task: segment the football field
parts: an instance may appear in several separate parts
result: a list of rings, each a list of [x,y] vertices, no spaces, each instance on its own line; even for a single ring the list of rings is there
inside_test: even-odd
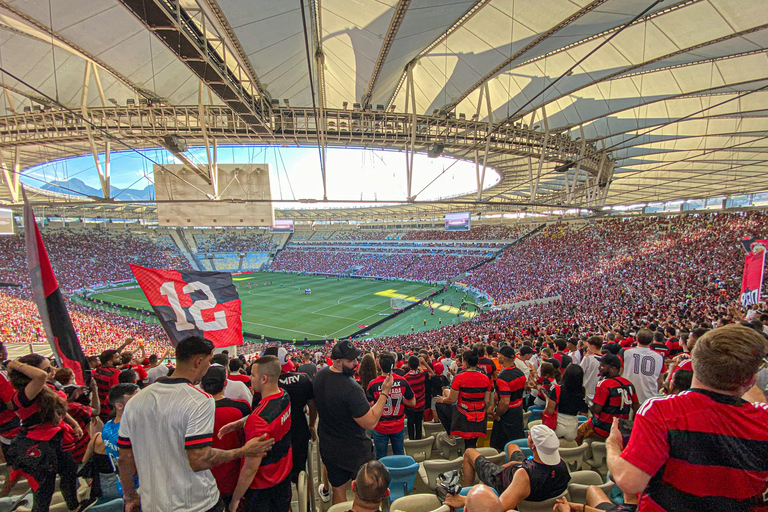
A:
[[[255,273],[234,276],[233,280],[238,289],[243,309],[243,331],[255,334],[291,340],[340,338],[356,332],[394,312],[390,305],[391,298],[419,298],[441,288],[421,283],[385,281],[276,273]],[[429,306],[425,303],[414,308],[374,329],[370,335],[381,336],[433,329],[456,321],[465,321],[475,314],[458,310],[464,293],[449,288],[446,292],[436,296],[433,304],[434,314],[430,314]],[[140,289],[106,291],[91,295],[97,300],[149,310],[150,306]],[[307,288],[311,289],[311,296],[304,293]]]

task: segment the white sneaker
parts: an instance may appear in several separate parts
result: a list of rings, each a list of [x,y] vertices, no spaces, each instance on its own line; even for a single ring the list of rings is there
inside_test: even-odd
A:
[[[331,495],[329,491],[325,489],[325,485],[321,483],[318,488],[318,492],[323,503],[329,503],[331,500]]]
[[[438,436],[441,441],[442,442],[454,448],[457,444],[456,440],[453,436],[449,435],[445,432],[441,432]]]

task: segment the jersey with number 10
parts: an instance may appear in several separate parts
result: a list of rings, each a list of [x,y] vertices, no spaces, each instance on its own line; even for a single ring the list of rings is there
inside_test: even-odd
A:
[[[401,432],[404,428],[404,419],[405,407],[402,400],[411,400],[414,396],[412,390],[405,378],[394,376],[394,382],[380,419],[374,430],[381,434],[393,434]],[[376,402],[380,396],[385,376],[381,375],[369,383],[366,394],[369,401]]]
[[[654,397],[659,396],[659,391],[658,380],[659,376],[664,370],[664,357],[660,354],[647,347],[637,347],[635,348],[627,349],[624,354],[624,370],[622,376],[633,384],[637,393],[639,402],[642,404],[647,400]]]

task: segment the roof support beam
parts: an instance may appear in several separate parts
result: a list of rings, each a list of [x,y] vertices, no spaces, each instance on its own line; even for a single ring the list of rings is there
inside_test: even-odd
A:
[[[446,112],[452,110],[474,91],[503,71],[509,65],[533,49],[554,34],[566,27],[570,25],[610,0],[595,0],[586,6],[551,28],[541,34],[483,76],[478,81],[448,104],[442,110]]]
[[[477,188],[477,201],[482,200],[483,186],[486,172],[488,155],[489,154],[490,136],[485,139],[485,146],[482,161],[482,173],[480,170],[479,157],[479,153],[476,148],[474,152],[474,157],[476,170]],[[476,119],[479,119],[483,98],[485,96],[488,119],[488,125],[493,126],[493,113],[490,100],[490,95],[488,87],[486,83],[483,88],[481,88],[477,106]]]
[[[199,119],[205,145],[208,164],[208,169],[213,198],[217,200],[219,199],[218,181],[218,171],[215,159],[215,157],[212,158],[211,147],[209,140],[207,123],[206,118],[206,113],[203,102],[205,85],[202,81],[199,81],[198,102]]]
[[[8,164],[3,156],[2,150],[0,153],[0,168],[2,168],[5,183],[10,195],[12,203],[19,203],[21,196],[21,182],[20,184],[21,167],[19,159],[19,149],[18,146],[13,149],[13,169],[9,170]]]
[[[439,36],[423,50],[416,55],[405,67],[399,81],[390,98],[385,109],[389,110],[403,85],[406,81],[408,68],[416,64],[421,57],[427,54],[444,41],[452,34],[470,20],[483,7],[488,4],[492,0],[476,0],[462,15],[459,19],[454,22],[448,29]]]
[[[90,124],[86,122],[85,126],[91,151],[101,186],[104,199],[108,199],[111,197],[110,182],[110,162],[111,140],[107,139],[105,142],[105,160],[103,168],[99,158],[97,149],[96,140],[92,130]],[[90,78],[93,67],[92,61],[86,61],[86,66],[83,80],[81,100],[81,109],[83,117],[89,119],[87,104]],[[99,92],[103,95],[103,90]]]
[[[364,107],[370,105],[372,94],[376,81],[383,66],[387,58],[389,52],[395,40],[398,31],[404,19],[409,6],[412,0],[399,0],[387,31],[384,38],[367,87],[365,92],[361,99],[361,103]]]
[[[550,134],[549,129],[546,111],[544,107],[541,108],[544,131],[544,141],[542,147],[541,154],[539,158],[537,173],[535,178],[531,184],[531,201],[535,201],[536,197],[538,185],[541,177],[542,171]]]
[[[410,64],[407,69],[406,94],[406,99],[405,114],[408,115],[409,105],[411,110],[410,123],[411,130],[409,139],[405,145],[406,168],[407,186],[407,198],[410,202],[414,200],[412,193],[412,179],[414,162],[415,146],[415,142],[417,135],[417,121],[415,92],[413,76],[413,70],[414,64]]]

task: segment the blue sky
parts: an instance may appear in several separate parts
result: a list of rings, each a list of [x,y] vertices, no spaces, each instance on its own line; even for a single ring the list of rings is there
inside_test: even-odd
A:
[[[327,178],[328,198],[336,200],[384,200],[401,201],[406,199],[406,169],[404,152],[380,150],[329,148],[327,156]],[[218,151],[218,163],[242,163],[268,164],[270,168],[270,184],[273,199],[322,199],[322,182],[317,148],[296,148],[253,146],[219,146]],[[476,191],[475,167],[473,162],[459,161],[445,157],[431,159],[423,154],[416,154],[412,190],[419,200],[431,200]],[[148,149],[139,153],[131,151],[113,152],[111,156],[112,174],[112,185],[119,188],[143,189],[152,182],[153,163],[180,163],[165,149]],[[50,182],[78,178],[93,188],[100,188],[93,156],[88,155],[50,162],[26,169],[22,181],[38,187]],[[208,164],[204,148],[194,147],[187,151],[197,163]],[[490,169],[486,172],[485,187],[498,182],[498,175]]]

